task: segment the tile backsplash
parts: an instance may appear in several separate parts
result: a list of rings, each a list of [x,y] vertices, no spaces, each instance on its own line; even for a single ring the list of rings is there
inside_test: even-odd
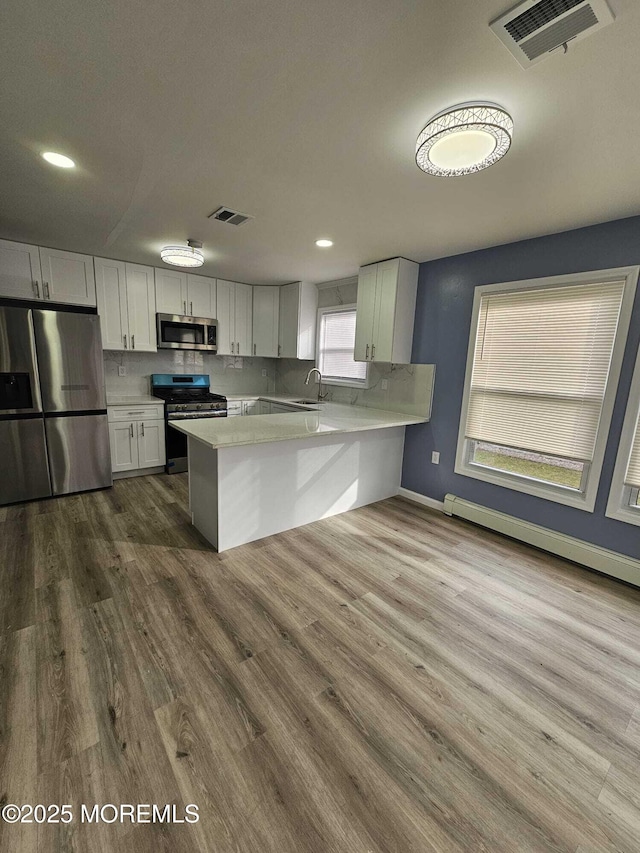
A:
[[[275,393],[276,359],[228,357],[190,351],[159,351],[155,353],[127,352],[104,352],[105,381],[107,393],[113,395],[125,395],[148,394],[150,390],[150,374],[155,373],[170,373],[175,374],[204,373],[210,376],[211,389],[214,393],[229,394],[271,394]],[[117,373],[120,366],[125,367],[126,375],[121,377]],[[261,375],[266,370],[267,376]]]

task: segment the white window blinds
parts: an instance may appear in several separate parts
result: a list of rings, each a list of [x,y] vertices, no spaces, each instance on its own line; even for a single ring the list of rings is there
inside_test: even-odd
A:
[[[569,285],[518,291],[488,293],[481,298],[466,428],[468,438],[584,461],[592,461],[624,290],[625,281]]]
[[[635,488],[640,488],[640,414],[639,414],[632,443],[630,459],[624,481],[625,485]]]
[[[354,356],[356,313],[355,309],[337,309],[321,313],[319,336],[318,353],[318,366],[323,376],[328,379],[335,379],[352,380],[365,382],[367,375],[367,364],[362,362],[355,362]]]

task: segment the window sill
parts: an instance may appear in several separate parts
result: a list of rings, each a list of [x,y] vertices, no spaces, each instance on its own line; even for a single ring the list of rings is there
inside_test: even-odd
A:
[[[606,517],[610,518],[630,524],[640,526],[640,508],[635,509],[629,506],[624,505],[611,506],[611,501],[605,513]]]
[[[454,470],[456,474],[476,479],[533,496],[572,507],[588,512],[593,512],[595,504],[595,494],[589,496],[589,489],[583,492],[561,486],[556,486],[524,477],[512,475],[469,463],[463,464],[456,462]]]

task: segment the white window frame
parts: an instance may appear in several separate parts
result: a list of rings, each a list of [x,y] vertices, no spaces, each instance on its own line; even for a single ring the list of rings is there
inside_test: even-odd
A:
[[[501,283],[476,287],[474,297],[455,465],[455,473],[580,509],[589,512],[594,510],[613,409],[634,300],[640,265],[596,271]],[[480,305],[482,297],[490,293],[509,292],[612,281],[618,281],[626,279],[618,326],[612,354],[610,370],[595,444],[593,461],[587,465],[588,471],[580,490],[545,482],[469,462],[468,444],[465,435]]]
[[[634,508],[630,505],[632,489],[624,484],[624,479],[631,452],[632,442],[640,408],[640,348],[639,348],[625,414],[605,515],[610,518],[640,526],[640,507]]]
[[[316,365],[320,365],[320,344],[321,336],[320,332],[321,328],[322,318],[325,314],[331,314],[343,311],[356,311],[356,304],[340,304],[342,305],[327,306],[318,309],[317,318],[316,341]],[[343,379],[335,378],[322,377],[322,384],[326,385],[356,388],[364,390],[370,388],[370,366],[367,362],[365,379],[361,381],[348,378]],[[318,381],[317,375],[315,380]]]

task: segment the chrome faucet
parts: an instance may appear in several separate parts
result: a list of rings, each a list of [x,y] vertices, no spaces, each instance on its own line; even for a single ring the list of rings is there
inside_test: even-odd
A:
[[[309,370],[305,380],[305,385],[309,384],[311,376],[314,372],[318,374],[319,379],[318,384],[318,402],[321,402],[328,394],[328,392],[324,394],[321,393],[322,389],[322,375],[319,369],[314,367]]]

